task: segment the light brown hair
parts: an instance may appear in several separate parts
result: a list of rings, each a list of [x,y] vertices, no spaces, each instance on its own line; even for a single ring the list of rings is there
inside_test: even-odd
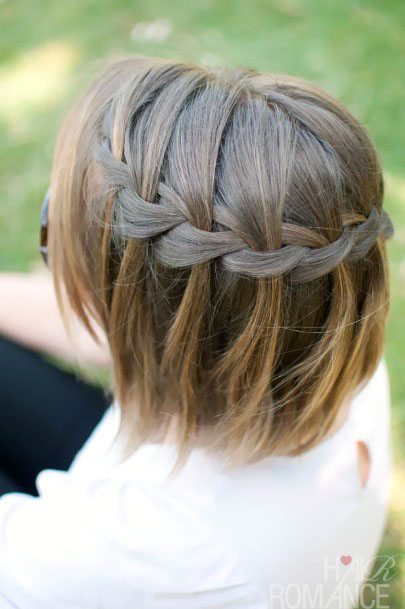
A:
[[[147,439],[163,438],[173,416],[176,420],[177,442],[182,455],[203,436],[213,447],[223,448],[236,463],[256,460],[276,452],[296,455],[320,441],[331,427],[344,400],[374,372],[383,352],[385,325],[389,304],[389,284],[385,240],[393,230],[383,206],[383,179],[375,148],[360,123],[337,101],[309,82],[283,75],[265,74],[244,68],[209,70],[194,64],[143,57],[119,59],[109,64],[68,116],[58,138],[51,184],[50,234],[51,265],[60,300],[64,291],[74,311],[90,328],[92,316],[101,323],[107,335],[114,363],[114,391],[122,411],[121,431],[127,436],[129,451]]]

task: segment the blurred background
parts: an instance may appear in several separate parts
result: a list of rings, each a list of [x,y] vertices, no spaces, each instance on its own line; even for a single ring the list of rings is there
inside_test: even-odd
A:
[[[386,188],[385,206],[394,221],[395,237],[388,245],[392,272],[392,300],[387,339],[386,357],[391,379],[395,474],[390,517],[379,555],[397,557],[390,572],[391,592],[385,607],[400,608],[403,579],[405,523],[405,467],[404,463],[405,371],[402,365],[405,353],[405,177],[400,165],[404,141],[404,100],[405,62],[404,44],[405,4],[402,0],[338,0],[189,0],[137,0],[72,0],[59,2],[46,0],[0,0],[1,31],[0,48],[0,271],[28,271],[38,265],[38,226],[40,205],[49,180],[55,136],[63,115],[77,94],[87,83],[104,59],[124,51],[196,61],[212,67],[219,65],[244,65],[267,71],[288,73],[312,80],[343,102],[365,124],[377,146],[384,169]],[[385,575],[381,572],[377,577],[382,581]]]

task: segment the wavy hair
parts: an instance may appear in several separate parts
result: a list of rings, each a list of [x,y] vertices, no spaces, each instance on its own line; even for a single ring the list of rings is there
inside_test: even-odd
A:
[[[143,442],[163,440],[173,419],[180,456],[201,442],[226,452],[233,462],[251,462],[275,453],[298,454],[317,444],[330,430],[344,401],[373,374],[382,355],[389,302],[389,277],[385,240],[393,234],[390,220],[383,208],[383,178],[376,151],[363,126],[340,103],[309,82],[288,76],[262,73],[244,67],[210,70],[191,63],[138,56],[116,60],[108,65],[68,115],[58,137],[51,183],[50,230],[51,263],[57,292],[62,308],[65,295],[74,311],[91,332],[91,318],[97,319],[106,332],[113,357],[113,391],[121,408],[121,429],[129,452]]]

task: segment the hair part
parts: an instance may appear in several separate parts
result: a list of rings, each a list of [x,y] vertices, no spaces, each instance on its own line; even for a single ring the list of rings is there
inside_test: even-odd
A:
[[[232,462],[253,461],[277,452],[296,455],[319,442],[331,427],[344,400],[374,372],[383,352],[385,327],[389,304],[389,283],[385,239],[392,234],[392,226],[383,206],[383,177],[375,149],[362,125],[339,103],[317,87],[300,79],[239,68],[211,71],[194,64],[144,57],[124,58],[109,64],[66,118],[58,139],[51,184],[50,230],[52,271],[61,306],[64,292],[73,310],[91,332],[91,318],[99,320],[107,335],[114,362],[114,391],[121,408],[121,431],[127,439],[129,452],[148,439],[164,438],[174,418],[180,456],[201,440],[228,453]]]

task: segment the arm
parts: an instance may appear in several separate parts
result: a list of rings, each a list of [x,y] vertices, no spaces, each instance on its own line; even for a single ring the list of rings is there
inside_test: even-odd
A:
[[[1,334],[34,350],[56,356],[83,365],[92,365],[100,367],[107,367],[111,365],[111,360],[107,340],[101,329],[94,324],[97,334],[101,340],[101,345],[97,345],[82,324],[75,318],[72,322],[72,338],[67,333],[58,307],[51,274],[33,273],[29,274],[17,273],[0,273],[0,336]]]

